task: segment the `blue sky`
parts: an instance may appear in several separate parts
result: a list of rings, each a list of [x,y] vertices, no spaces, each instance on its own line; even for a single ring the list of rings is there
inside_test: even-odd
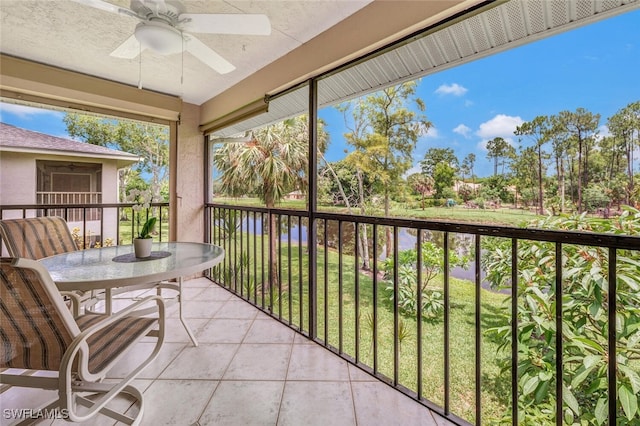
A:
[[[607,134],[606,119],[631,102],[640,101],[640,11],[636,10],[514,49],[424,77],[419,83],[418,96],[426,103],[426,116],[434,124],[428,135],[419,140],[414,156],[415,163],[422,159],[429,148],[453,148],[460,161],[472,151],[476,156],[475,175],[488,177],[492,172],[492,164],[486,158],[485,142],[497,136],[503,137],[517,147],[518,142],[513,132],[517,126],[540,115],[554,115],[563,110],[574,111],[578,106],[601,115],[601,134]],[[332,143],[326,156],[329,162],[344,157],[343,117],[325,109],[319,115],[327,121]]]
[[[489,176],[493,167],[486,157],[485,142],[499,135],[517,145],[517,141],[513,134],[515,127],[540,115],[552,115],[564,110],[572,111],[579,107],[601,114],[601,134],[607,134],[606,119],[630,103],[640,100],[640,9],[627,13],[460,66],[424,77],[419,83],[418,96],[427,104],[426,115],[434,126],[418,143],[414,156],[416,166],[430,147],[453,148],[460,161],[471,151],[476,155],[475,175]],[[12,125],[61,137],[68,137],[61,112],[42,110],[7,104],[0,104],[0,120]],[[332,142],[326,155],[329,162],[344,158],[343,117],[334,110],[324,109],[319,115],[327,121]]]

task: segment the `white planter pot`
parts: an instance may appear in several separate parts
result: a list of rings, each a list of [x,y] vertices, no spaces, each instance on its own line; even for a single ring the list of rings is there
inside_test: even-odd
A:
[[[135,238],[133,242],[135,255],[136,258],[148,258],[151,254],[151,250],[153,239],[151,238],[143,239],[139,238]]]

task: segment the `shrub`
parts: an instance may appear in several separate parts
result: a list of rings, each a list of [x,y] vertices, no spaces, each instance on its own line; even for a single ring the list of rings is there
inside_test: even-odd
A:
[[[400,251],[398,255],[398,306],[402,313],[406,315],[415,316],[418,311],[418,287],[421,295],[421,304],[420,311],[423,318],[433,321],[441,317],[444,307],[443,295],[439,288],[429,287],[430,282],[443,271],[445,255],[444,249],[431,242],[422,242],[422,282],[418,283],[417,270],[418,265],[417,250],[413,249]],[[383,273],[389,300],[393,302],[394,298],[394,285],[393,280],[394,262],[393,258],[388,258],[382,264],[381,269]],[[451,267],[459,266],[467,268],[468,257],[458,255],[453,251],[449,251],[449,261]]]
[[[617,357],[618,419],[608,422],[619,425],[640,425],[640,411],[638,405],[640,394],[640,251],[618,250],[616,265],[609,264],[607,249],[575,245],[563,245],[563,280],[562,285],[563,333],[563,402],[566,407],[562,415],[568,424],[601,425],[607,421],[607,375],[609,359],[607,346],[609,294],[608,268],[616,267],[617,287],[616,310]],[[520,421],[526,424],[553,423],[555,418],[555,362],[557,355],[555,344],[556,329],[555,308],[557,302],[555,278],[555,245],[547,242],[527,241],[518,241],[518,336],[518,386]],[[571,230],[585,230],[630,235],[640,235],[640,211],[628,207],[617,220],[588,219],[585,214],[575,216],[549,217],[534,224],[536,228]],[[497,288],[510,286],[511,268],[511,240],[487,238],[483,251],[482,265],[492,286]],[[510,316],[503,316],[502,321],[504,325],[490,329],[488,334],[502,343],[501,350],[506,366],[510,358],[511,338]]]

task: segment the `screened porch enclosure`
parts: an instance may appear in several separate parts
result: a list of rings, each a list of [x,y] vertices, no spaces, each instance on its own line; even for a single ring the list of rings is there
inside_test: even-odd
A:
[[[97,163],[79,163],[59,161],[47,161],[37,160],[36,164],[37,172],[37,184],[36,203],[45,205],[96,204],[102,204],[102,165]],[[67,213],[67,220],[71,222],[80,222],[84,219],[91,221],[100,220],[100,210],[88,210],[85,215],[81,210],[73,210]],[[63,210],[57,210],[54,215],[63,216]]]

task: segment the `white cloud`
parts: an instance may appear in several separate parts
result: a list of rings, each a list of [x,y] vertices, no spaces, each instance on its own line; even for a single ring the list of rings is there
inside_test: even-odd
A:
[[[486,150],[486,145],[488,141],[498,137],[502,138],[511,145],[514,146],[514,132],[518,126],[522,125],[525,122],[518,116],[509,116],[502,114],[498,114],[493,118],[481,124],[476,134],[482,138],[477,147],[482,150]]]
[[[612,136],[612,134],[606,124],[602,124],[604,125],[599,126],[597,130],[598,130],[597,140],[601,140],[602,138]]]
[[[431,126],[427,131],[425,137],[430,138],[437,138],[439,135],[437,128],[435,126]]]
[[[502,114],[498,114],[493,118],[481,124],[476,134],[482,138],[489,140],[497,137],[501,137],[505,139],[512,138],[517,127],[523,124],[525,122],[518,116],[509,116]]]
[[[39,115],[47,115],[62,116],[62,113],[46,109],[36,108],[22,105],[6,103],[0,103],[0,115],[8,114],[12,114],[22,119],[29,119]]]
[[[471,128],[470,128],[463,124],[459,124],[458,126],[453,129],[453,132],[461,135],[466,138],[468,138],[471,131]]]
[[[442,85],[435,90],[435,93],[442,95],[462,96],[469,90],[464,87],[456,83],[452,83],[454,84],[446,85],[447,84]]]

